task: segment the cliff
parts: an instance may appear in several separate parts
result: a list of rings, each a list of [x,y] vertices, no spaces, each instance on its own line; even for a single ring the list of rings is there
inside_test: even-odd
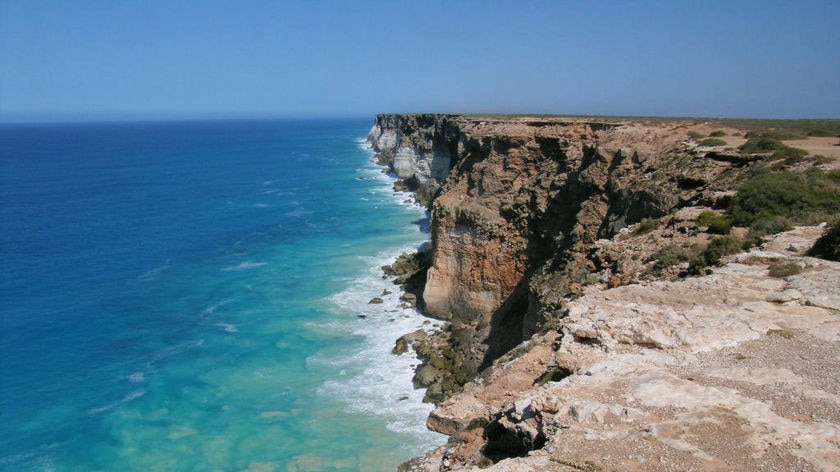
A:
[[[554,330],[536,336],[502,357],[462,391],[439,404],[426,423],[430,428],[450,435],[450,443],[402,466],[403,471],[478,470],[515,471],[675,471],[700,470],[733,471],[840,471],[840,289],[840,263],[811,258],[803,254],[823,228],[804,227],[777,236],[761,248],[735,256],[729,263],[706,276],[672,280],[657,280],[611,288],[589,286],[581,297],[569,302],[567,314]],[[799,267],[793,275],[780,274],[777,267]],[[627,238],[628,249],[635,243]]]
[[[677,417],[650,416],[653,406],[597,398],[558,388],[536,400],[535,380],[542,379],[551,388],[564,382],[611,389],[624,395],[643,395],[608,384],[618,372],[642,375],[611,353],[645,355],[672,369],[701,369],[685,361],[700,352],[755,339],[762,327],[740,336],[721,329],[692,344],[694,324],[668,325],[671,318],[695,316],[691,309],[669,307],[658,319],[644,311],[657,301],[651,290],[622,292],[623,288],[674,277],[688,265],[682,254],[713,240],[699,215],[727,207],[740,183],[768,165],[769,156],[737,150],[746,142],[745,131],[692,120],[638,120],[511,116],[423,115],[378,115],[368,138],[379,157],[430,209],[430,243],[422,259],[428,264],[421,304],[429,315],[446,321],[439,331],[411,342],[423,363],[416,371],[415,382],[427,388],[427,399],[441,403],[429,421],[429,427],[453,437],[448,447],[404,467],[424,471],[508,462],[509,458],[543,453],[540,460],[520,470],[587,470],[589,457],[570,453],[588,443],[557,440],[556,436],[569,428],[569,415],[587,422],[595,415],[597,428],[614,430],[625,419],[640,428],[643,422],[678,425]],[[700,287],[689,284],[674,290],[682,295],[667,301],[693,300],[695,305],[708,301],[710,310],[725,293],[709,291],[699,298],[691,294]],[[599,361],[619,362],[605,371],[602,384],[573,380],[600,370]],[[714,132],[726,136],[722,144],[694,139]],[[605,300],[621,300],[612,304],[584,305],[603,290]],[[657,466],[614,463],[620,469],[657,470]],[[673,362],[661,360],[662,350],[683,349]],[[837,329],[830,317],[837,308],[830,304],[822,326]],[[651,436],[673,448],[672,435]],[[718,279],[711,284],[746,283],[739,279]],[[669,376],[660,387],[665,391],[673,385]],[[837,347],[829,337],[826,356]],[[829,280],[840,282],[835,271],[826,273]],[[787,324],[767,328],[787,332]],[[582,428],[580,434],[592,436],[592,428]],[[688,455],[703,456],[701,446]],[[818,336],[820,328],[813,328],[807,336]],[[660,263],[670,257],[679,259],[670,264]],[[616,415],[618,423],[602,423]],[[706,321],[727,326],[726,320]],[[824,394],[838,395],[831,386]],[[748,312],[752,301],[742,301]],[[715,335],[726,341],[715,344]],[[674,370],[657,374],[676,375]]]
[[[566,296],[578,294],[593,277],[606,279],[610,285],[628,283],[632,278],[622,265],[635,266],[629,261],[593,257],[594,243],[646,218],[658,218],[683,205],[717,205],[748,166],[746,161],[707,158],[686,136],[691,122],[652,123],[576,119],[512,117],[497,118],[455,115],[378,115],[368,138],[382,163],[389,166],[397,176],[422,189],[422,202],[431,205],[429,267],[422,297],[427,314],[449,321],[444,330],[416,347],[422,358],[436,361],[418,370],[418,382],[429,387],[428,398],[435,401],[454,391],[504,353],[543,328],[562,313]]]

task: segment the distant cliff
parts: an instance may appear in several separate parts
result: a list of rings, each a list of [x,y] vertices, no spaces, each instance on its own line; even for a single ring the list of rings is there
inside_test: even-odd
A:
[[[458,147],[460,138],[459,126],[450,123],[455,116],[443,115],[419,114],[415,115],[377,115],[367,139],[378,154],[380,163],[386,165],[415,192],[419,203],[426,205],[430,204],[432,197],[449,174],[453,162],[459,153]]]

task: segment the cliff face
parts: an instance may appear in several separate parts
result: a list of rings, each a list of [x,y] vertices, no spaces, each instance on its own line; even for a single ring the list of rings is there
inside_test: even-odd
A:
[[[449,470],[542,471],[610,470],[633,471],[716,470],[784,470],[835,471],[840,463],[840,318],[840,263],[804,256],[822,227],[801,227],[775,237],[760,248],[737,256],[710,275],[666,281],[654,280],[607,289],[594,285],[569,304],[568,312],[553,330],[534,337],[497,361],[459,393],[440,403],[427,420],[428,427],[452,437],[446,445],[404,464],[399,470],[425,472]],[[632,251],[651,236],[625,233],[608,244]],[[675,215],[676,229],[688,229],[694,215],[687,208]],[[799,267],[802,273],[782,277],[772,267]],[[657,239],[672,235],[667,227],[652,232]]]
[[[429,387],[428,398],[436,401],[451,393],[507,351],[562,316],[567,298],[579,294],[586,285],[600,280],[614,287],[633,281],[633,261],[595,251],[595,242],[645,218],[659,218],[679,207],[697,204],[714,205],[748,167],[748,162],[712,156],[687,141],[688,123],[651,124],[573,119],[513,117],[499,118],[452,115],[379,115],[368,137],[383,163],[389,165],[398,176],[421,186],[431,202],[429,268],[423,297],[427,314],[450,321],[441,332],[415,347],[426,364],[418,370],[417,381]]]
[[[379,156],[380,163],[386,165],[412,189],[417,191],[417,199],[424,204],[430,203],[432,196],[449,174],[453,158],[458,152],[459,131],[457,126],[450,126],[450,116],[444,115],[420,114],[416,115],[377,115],[367,139]]]

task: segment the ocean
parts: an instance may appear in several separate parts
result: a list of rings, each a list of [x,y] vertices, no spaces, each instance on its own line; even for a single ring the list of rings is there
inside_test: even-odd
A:
[[[363,141],[370,119],[44,124],[0,125],[0,271],[0,471],[261,471],[394,470],[400,462],[445,442],[445,437],[425,430],[425,419],[431,408],[411,385],[415,359],[410,352],[397,357],[390,352],[397,337],[420,328],[431,329],[434,323],[400,304],[398,288],[382,276],[381,266],[427,241],[425,209],[406,202],[410,195],[393,192],[391,178],[374,165]],[[380,296],[384,304],[367,303]]]

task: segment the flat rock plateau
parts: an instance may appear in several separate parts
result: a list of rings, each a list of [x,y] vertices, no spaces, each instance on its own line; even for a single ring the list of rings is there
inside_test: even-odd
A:
[[[368,138],[379,158],[430,211],[430,242],[423,252],[402,258],[408,273],[396,274],[417,306],[440,321],[437,331],[408,334],[398,341],[395,356],[413,347],[421,360],[414,381],[436,405],[426,426],[449,436],[447,444],[400,466],[403,471],[487,470],[522,471],[823,471],[840,470],[840,263],[807,255],[828,225],[815,220],[758,234],[759,224],[738,226],[739,187],[760,175],[804,172],[836,179],[840,148],[837,137],[786,136],[776,149],[750,148],[760,138],[753,123],[722,121],[444,115],[378,115]],[[712,256],[711,249],[728,243],[735,248]],[[840,216],[832,209],[823,221]]]

